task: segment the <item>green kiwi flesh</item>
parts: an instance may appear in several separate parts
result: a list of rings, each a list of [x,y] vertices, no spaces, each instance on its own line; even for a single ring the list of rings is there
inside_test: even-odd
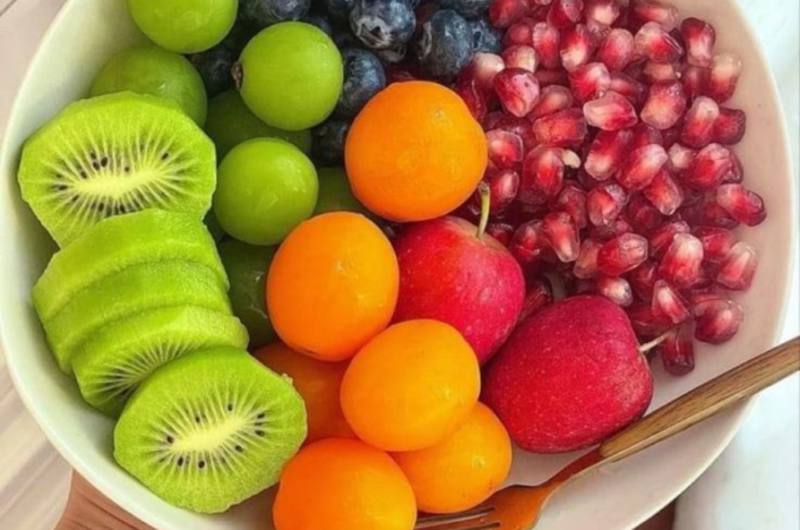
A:
[[[289,380],[270,371],[244,351],[231,348],[218,348],[184,355],[159,369],[141,385],[128,402],[114,430],[114,457],[121,466],[157,495],[170,504],[201,513],[220,513],[277,483],[285,463],[295,454],[306,437],[307,425],[305,406]]]
[[[18,175],[22,196],[59,246],[64,247],[93,225],[106,218],[153,208],[186,213],[201,221],[209,209],[216,184],[216,157],[214,145],[198,126],[174,102],[154,96],[122,92],[73,103],[28,139],[23,149]]]
[[[33,303],[42,322],[46,324],[51,320],[79,293],[94,283],[110,275],[134,265],[179,260],[207,267],[217,278],[219,283],[227,290],[229,284],[225,271],[217,253],[214,241],[203,223],[192,216],[153,209],[142,212],[110,218],[94,226],[68,246],[55,254],[33,290]]]
[[[89,338],[73,360],[73,368],[83,397],[92,406],[113,417],[118,417],[128,398],[149,375],[165,364],[187,353],[222,346],[245,348],[249,341],[246,329],[237,318],[199,307],[186,306],[157,309],[119,320],[106,326]]]
[[[202,266],[185,262],[172,261],[168,262],[137,265],[107,277],[76,295],[55,318],[44,324],[48,341],[62,371],[68,374],[72,373],[71,362],[85,341],[93,334],[109,323],[151,309],[189,305],[201,307],[225,314],[231,315],[230,303],[226,292],[212,272]]]

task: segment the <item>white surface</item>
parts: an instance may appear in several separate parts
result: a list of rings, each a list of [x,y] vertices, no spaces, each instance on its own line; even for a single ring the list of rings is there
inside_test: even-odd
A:
[[[43,23],[52,13],[54,8],[59,0],[21,0],[20,3],[7,13],[0,21],[0,62],[3,66],[4,74],[11,73],[10,79],[15,79],[26,59],[29,54],[31,43],[37,39],[38,33]],[[763,35],[769,38],[768,43],[768,52],[772,64],[777,72],[791,72],[790,68],[794,65],[794,71],[795,75],[797,71],[796,65],[797,59],[797,28],[784,28],[784,32],[778,31],[774,26],[770,26],[768,32],[765,25],[757,25],[758,28]],[[0,485],[0,520],[5,524],[1,525],[5,528],[7,523],[14,521],[23,521],[23,519],[14,519],[14,513],[18,514],[24,512],[18,508],[23,503],[15,501],[15,497],[22,495],[18,492],[27,490],[23,487],[26,481],[20,480],[15,481],[17,482],[5,483],[5,488]],[[762,17],[767,17],[760,20],[767,20],[772,15],[772,20],[776,20],[784,24],[789,24],[797,20],[796,11],[790,16],[792,9],[797,7],[795,0],[787,0],[781,3],[788,9],[781,9],[778,2],[771,2],[768,9],[763,11]],[[764,473],[765,476],[754,476],[765,482],[754,483],[755,478],[751,475],[746,479],[740,479],[734,480],[734,484],[747,484],[747,491],[751,493],[748,497],[752,498],[752,491],[761,489],[765,490],[769,489],[769,484],[772,484],[774,489],[780,489],[777,493],[786,492],[786,488],[776,488],[777,479]],[[20,417],[26,417],[18,413],[18,404],[13,396],[9,393],[3,391],[3,380],[0,376],[0,419],[5,419],[2,415],[6,410],[13,411],[12,414],[16,414]],[[6,81],[6,75],[3,75],[0,96],[0,123],[3,123],[4,114],[8,107],[10,95],[16,90],[14,86],[15,83]],[[556,528],[558,523],[558,519],[562,519],[566,521],[565,517],[573,517],[576,509],[574,504],[570,504],[563,511],[556,508],[550,516],[555,521],[549,526],[545,526],[542,528]],[[694,528],[706,530],[728,530],[729,526],[720,522],[710,522],[707,520],[702,521],[695,519],[699,521],[695,527],[688,526],[685,528]],[[673,473],[675,470],[673,466],[669,466],[669,469],[658,469],[649,476],[657,476],[661,477],[660,483],[668,482],[676,479],[675,474],[680,475],[680,473]],[[37,500],[42,498],[41,488],[47,488],[52,491],[49,485],[52,480],[46,482],[38,478],[38,488],[36,487],[37,482],[33,482],[29,490],[34,492],[29,497],[30,500]],[[664,495],[671,495],[664,491],[660,487],[655,487],[649,486],[652,490],[649,498],[643,502],[652,504],[653,498],[657,497],[662,499],[665,503]],[[613,475],[599,478],[609,485],[605,487],[620,488],[619,482],[622,477],[617,476]],[[723,39],[731,43],[737,41],[737,35],[732,35],[730,26],[726,28],[720,27],[719,30]],[[687,507],[680,516],[681,524],[691,524],[691,522],[686,523],[687,520],[691,521],[691,505],[689,500],[684,503]],[[708,496],[702,498],[698,505],[706,511],[714,511],[709,509],[709,503],[713,506],[717,506],[713,500],[709,500]],[[46,526],[38,526],[26,524],[20,524],[16,525],[8,524],[8,528],[48,528],[47,523],[41,522]],[[592,527],[602,530],[606,528],[611,529],[621,528],[621,526],[609,522],[606,526],[597,526],[597,524]],[[796,474],[797,465],[791,466],[786,466],[786,460],[784,458],[776,467],[791,470],[793,466]],[[795,524],[792,526],[774,526],[775,530],[793,530],[799,526]],[[55,82],[60,79],[58,71],[53,72],[47,72],[53,76],[49,78],[50,82]],[[7,438],[3,437],[9,432],[5,431],[0,431],[0,447],[7,448],[3,444]],[[738,509],[731,512],[731,506],[726,503],[719,511],[725,511],[729,513],[738,513]],[[771,457],[771,452],[762,450],[758,452],[760,458]],[[4,408],[7,398],[3,398],[6,394],[11,397],[12,406],[7,409]],[[787,447],[794,450],[795,455],[798,447],[796,439],[793,446],[791,444],[791,438],[788,438],[789,444]],[[736,506],[752,508],[753,505],[758,503],[748,503],[738,502]],[[753,8],[757,7],[757,2],[742,2],[746,7]],[[793,429],[788,425],[785,426],[786,432],[793,433],[797,432],[796,423]],[[752,123],[758,119],[752,120],[759,111],[749,108]],[[785,504],[789,506],[797,506],[796,496],[793,501],[787,500]],[[676,447],[673,448],[667,448],[664,450],[673,453],[677,453],[680,448]],[[30,478],[31,474],[25,470],[20,473],[21,477]],[[749,528],[757,528],[767,530],[772,530],[759,524]],[[761,522],[765,521],[763,515],[753,520]],[[790,322],[797,322],[798,318],[795,313]],[[11,437],[18,438],[17,432],[8,430],[12,433]],[[707,358],[714,355],[722,355],[722,352],[715,352],[710,354]],[[695,449],[702,448],[702,443],[695,443]],[[36,457],[30,460],[43,461],[38,454]],[[797,128],[796,118],[792,130],[796,132]],[[34,432],[28,424],[26,432]],[[792,52],[795,56],[788,54],[790,58],[786,60],[787,52]],[[647,464],[647,459],[643,459],[639,464]],[[786,406],[784,406],[782,411],[785,419]],[[757,20],[758,16],[752,15],[751,20]],[[796,297],[793,306],[796,308],[798,304]],[[699,377],[706,377],[711,374],[700,374]],[[796,397],[792,405],[796,407],[797,402]],[[770,467],[757,464],[762,469]],[[797,483],[797,479],[795,474],[794,480],[789,482]],[[12,492],[12,495],[5,495],[6,491]],[[19,447],[28,447],[32,444],[26,444]],[[742,517],[733,517],[737,520],[742,520]],[[793,94],[791,92],[784,91],[784,94]],[[694,432],[692,436],[697,437],[698,433]],[[736,353],[726,354],[724,355],[731,355],[736,356]],[[742,459],[735,459],[735,462],[740,462]],[[796,140],[792,143],[796,147],[797,142]],[[675,388],[675,393],[682,390]],[[777,438],[786,440],[785,436]],[[703,483],[697,486],[698,491]],[[683,513],[687,513],[688,517],[684,517]],[[741,345],[747,341],[743,341],[738,344]],[[4,483],[0,477],[0,484]],[[712,489],[719,486],[712,485]],[[569,502],[565,497],[564,502]],[[740,352],[741,355],[748,352]],[[723,474],[728,473],[724,469]],[[652,480],[646,482],[652,484]],[[587,488],[593,486],[587,484]],[[784,40],[778,39],[783,36]],[[763,24],[760,22],[756,22],[756,24]],[[774,506],[773,502],[768,503]],[[0,0],[0,5],[2,5],[2,0]],[[8,64],[11,68],[6,68]],[[47,102],[42,102],[46,106]],[[698,461],[697,465],[702,465]],[[574,519],[569,520],[574,523]],[[791,519],[788,519],[789,523],[791,523]],[[762,408],[766,405],[761,404]],[[684,442],[683,447],[687,446]],[[597,523],[598,520],[592,519]],[[709,2],[711,5],[715,2]],[[761,414],[759,418],[764,417]],[[794,107],[796,112],[797,106]],[[645,455],[649,458],[653,457]],[[575,528],[574,524],[571,528]],[[794,94],[796,97],[796,90]],[[698,496],[702,494],[701,491]]]

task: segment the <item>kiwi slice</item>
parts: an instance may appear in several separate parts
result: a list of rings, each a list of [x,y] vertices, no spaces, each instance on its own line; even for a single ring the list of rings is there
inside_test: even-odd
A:
[[[120,414],[125,403],[141,382],[163,365],[187,353],[222,346],[245,348],[249,341],[246,329],[236,318],[198,307],[186,306],[157,309],[141,313],[109,324],[90,337],[73,360],[73,368],[83,397],[91,405],[114,418]]]
[[[212,272],[205,267],[190,263],[171,261],[169,262],[138,265],[107,277],[75,296],[56,317],[44,325],[48,340],[60,367],[66,373],[72,373],[71,362],[83,343],[94,333],[110,322],[151,309],[188,305],[192,305],[231,315],[230,303],[226,293]]]
[[[201,513],[220,513],[277,483],[284,464],[297,452],[306,436],[307,424],[305,405],[289,380],[270,371],[244,351],[231,348],[217,348],[184,355],[159,369],[141,385],[128,402],[114,431],[114,455],[117,462],[158,496],[176,506]]]
[[[28,139],[23,149],[18,175],[23,198],[60,247],[64,247],[93,225],[108,217],[154,208],[187,213],[200,220],[210,208],[216,181],[216,157],[214,145],[198,126],[173,102],[154,96],[123,92],[75,102]]]
[[[152,209],[147,211],[107,219],[94,226],[67,247],[54,255],[45,271],[33,289],[33,302],[41,320],[46,324],[55,317],[72,298],[92,284],[131,265],[178,260],[205,266],[217,276],[219,283],[227,289],[229,284],[213,240],[203,223],[189,215]]]

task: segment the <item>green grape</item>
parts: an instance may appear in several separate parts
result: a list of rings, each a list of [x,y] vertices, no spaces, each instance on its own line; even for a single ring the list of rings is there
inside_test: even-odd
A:
[[[266,275],[275,254],[275,248],[254,246],[231,239],[221,243],[218,247],[220,256],[230,281],[230,298],[233,311],[249,331],[251,348],[257,348],[275,341],[277,337],[270,321],[265,302]]]
[[[113,93],[128,91],[158,96],[173,100],[202,128],[206,120],[208,106],[205,88],[201,77],[189,61],[179,54],[167,51],[152,45],[147,45],[126,50],[113,57],[103,68],[94,80],[90,93],[92,97]]]
[[[285,131],[269,126],[258,118],[249,110],[236,90],[229,90],[210,100],[205,130],[216,146],[220,162],[232,148],[250,139],[261,137],[271,137],[285,140],[293,144],[306,154],[310,154],[312,138],[310,130],[294,131]]]
[[[319,184],[319,196],[314,213],[316,215],[329,212],[340,211],[348,211],[370,215],[369,211],[357,200],[353,194],[349,181],[345,172],[342,168],[322,168],[318,170]]]
[[[214,211],[219,222],[225,232],[237,239],[255,245],[273,245],[282,241],[298,224],[312,215],[318,196],[318,180],[315,168],[306,155],[293,145],[282,140],[269,138],[258,138],[243,143],[231,150],[220,165],[218,176],[218,185],[214,200]]]
[[[211,48],[222,41],[232,28],[236,19],[238,8],[238,0],[128,0],[128,7],[133,19],[145,35],[158,45],[168,50],[184,54],[201,52]]]
[[[247,106],[261,119],[272,126],[286,130],[300,130],[310,128],[324,121],[333,111],[341,94],[344,74],[342,57],[334,42],[322,31],[314,26],[299,22],[284,22],[272,26],[264,30],[251,40],[243,51],[240,64],[241,68],[240,91]]]

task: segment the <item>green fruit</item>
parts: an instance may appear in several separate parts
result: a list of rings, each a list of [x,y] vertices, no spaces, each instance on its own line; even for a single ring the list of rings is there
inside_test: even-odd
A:
[[[255,245],[273,245],[282,241],[297,225],[311,216],[318,197],[318,183],[316,171],[311,161],[298,149],[284,140],[261,138],[248,141],[234,148],[225,158],[220,166],[218,187],[214,199],[214,210],[218,220],[226,233],[242,241]]]
[[[92,97],[126,91],[162,97],[176,102],[201,128],[206,120],[208,106],[205,88],[202,79],[197,71],[187,59],[179,54],[167,51],[152,45],[130,48],[113,57],[103,68],[94,81],[90,93]]]
[[[62,371],[72,373],[72,359],[77,355],[85,341],[109,323],[152,309],[181,306],[197,306],[224,314],[231,314],[230,303],[226,292],[212,271],[200,265],[178,261],[168,261],[134,266],[103,279],[77,295],[50,321],[44,324],[47,339]]]
[[[238,7],[238,0],[128,0],[128,8],[133,19],[145,35],[158,45],[168,50],[184,54],[201,52],[211,48],[222,41],[232,28],[236,19]]]
[[[207,268],[213,273],[220,285],[227,289],[228,280],[212,239],[203,223],[187,215],[152,209],[143,212],[110,218],[95,225],[70,245],[55,254],[33,290],[33,303],[44,325],[52,320],[70,301],[90,286],[117,272],[139,264],[179,261],[198,264]]]
[[[308,129],[323,122],[334,110],[342,90],[344,73],[342,57],[334,42],[321,30],[311,25],[299,22],[283,22],[265,29],[249,42],[243,52],[240,63],[242,76],[240,90],[245,103],[262,120],[275,127],[286,130]]]
[[[244,351],[230,348],[218,348],[186,355],[164,366],[147,379],[129,401],[114,431],[114,457],[121,466],[162,499],[175,506],[201,513],[220,513],[276,484],[284,465],[297,452],[307,433],[307,418],[303,402],[289,380],[270,371]]]
[[[188,213],[200,221],[209,209],[216,182],[216,160],[213,143],[175,103],[161,98],[124,92],[81,101],[71,105],[28,140],[23,150],[18,176],[23,198],[59,245],[64,247],[93,225],[106,218],[156,207],[165,210]]]
[[[270,321],[265,302],[266,285],[266,276],[275,254],[275,248],[249,245],[235,240],[228,240],[218,245],[219,253],[231,283],[230,298],[233,312],[247,328],[250,336],[250,347],[255,348],[274,342],[277,337]]]
[[[310,154],[312,141],[310,130],[293,131],[285,131],[269,126],[254,115],[244,103],[237,90],[230,90],[217,96],[210,101],[207,121],[205,129],[210,138],[214,141],[217,149],[218,160],[222,160],[232,148],[248,140],[261,137],[282,139],[293,144],[306,154]]]
[[[130,396],[147,377],[160,367],[181,356],[192,352],[222,346],[245,348],[249,342],[246,330],[236,318],[195,306],[183,306],[152,310],[118,320],[105,326],[89,338],[73,361],[73,367],[83,397],[92,406],[113,417],[118,416]]]
[[[345,172],[342,168],[323,168],[318,170],[319,186],[319,195],[317,204],[314,213],[316,215],[330,212],[341,211],[348,211],[370,215],[369,211],[357,200],[353,194],[348,178]]]

